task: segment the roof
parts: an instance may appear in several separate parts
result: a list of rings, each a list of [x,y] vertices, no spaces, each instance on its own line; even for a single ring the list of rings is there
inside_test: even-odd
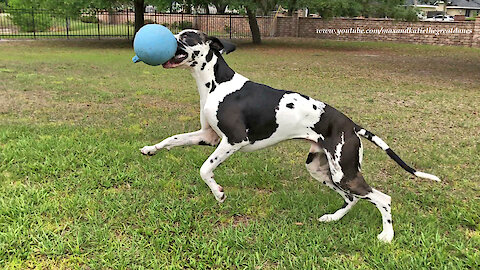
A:
[[[480,0],[449,0],[448,3],[447,8],[452,8],[457,7],[455,8],[474,9],[480,9]]]
[[[453,9],[457,8],[457,9],[461,8],[462,9],[480,9],[480,0],[447,0],[447,8]],[[426,2],[430,2],[428,1],[417,0],[417,6],[419,7],[430,6],[430,5],[424,3]],[[414,5],[415,1],[416,0],[405,0],[406,5],[409,6]],[[438,6],[438,3],[443,1],[436,1],[432,6]]]

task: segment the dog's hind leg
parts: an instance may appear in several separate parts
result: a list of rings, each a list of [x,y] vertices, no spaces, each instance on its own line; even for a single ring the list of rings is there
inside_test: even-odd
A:
[[[312,143],[308,157],[306,163],[306,167],[309,172],[313,177],[327,186],[341,195],[344,200],[344,205],[333,214],[326,214],[319,218],[319,221],[324,222],[335,221],[340,219],[347,214],[352,207],[358,202],[358,198],[346,193],[333,183],[327,158],[323,150],[316,143]]]
[[[356,136],[352,136],[345,138],[343,134],[341,139],[331,152],[326,151],[328,162],[331,169],[333,183],[344,191],[356,198],[362,198],[367,200],[374,204],[378,209],[382,216],[383,231],[378,235],[378,239],[384,242],[389,242],[393,239],[394,233],[392,224],[391,209],[391,197],[377,190],[370,187],[366,182],[361,172],[362,150],[360,139]]]
[[[391,242],[394,236],[394,232],[392,223],[393,223],[392,219],[391,210],[391,197],[373,188],[372,191],[362,198],[367,200],[374,204],[380,212],[382,216],[382,220],[383,230],[377,237],[380,241],[387,242],[387,243]]]

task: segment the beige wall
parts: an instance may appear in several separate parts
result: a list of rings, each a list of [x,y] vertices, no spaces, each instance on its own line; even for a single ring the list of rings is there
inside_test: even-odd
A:
[[[447,14],[450,15],[454,16],[457,15],[465,15],[466,13],[465,9],[447,9]]]
[[[477,46],[480,47],[480,17],[475,21],[441,22],[427,22],[423,21],[417,22],[404,22],[387,19],[345,19],[337,18],[325,20],[317,18],[305,18],[286,17],[277,19],[277,25],[276,36],[292,36],[338,40],[361,41],[386,41],[407,43],[445,45]],[[377,30],[382,29],[419,29],[439,31],[453,29],[471,32],[469,33],[446,33],[437,35],[434,33],[385,33],[381,34],[351,33],[335,34],[337,33],[318,33],[316,29],[362,29],[365,31],[375,29]],[[298,19],[297,25],[293,22]]]

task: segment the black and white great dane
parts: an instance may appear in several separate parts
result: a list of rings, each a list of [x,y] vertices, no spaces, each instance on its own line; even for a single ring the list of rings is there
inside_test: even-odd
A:
[[[171,136],[155,145],[142,147],[141,152],[146,155],[154,155],[159,149],[188,145],[219,145],[201,167],[200,175],[220,203],[226,199],[223,188],[215,182],[213,172],[220,164],[237,151],[252,151],[264,148],[289,139],[302,139],[310,143],[311,147],[306,162],[306,167],[312,176],[341,195],[346,203],[333,214],[324,214],[318,221],[326,222],[339,220],[361,199],[366,199],[375,205],[382,214],[383,230],[377,237],[382,241],[390,243],[394,235],[391,213],[391,197],[369,186],[365,181],[361,171],[361,166],[363,150],[360,136],[364,137],[382,149],[404,169],[415,176],[440,181],[437,176],[417,171],[409,166],[397,156],[383,140],[355,123],[342,113],[327,104],[296,92],[279,90],[252,81],[232,70],[221,55],[235,50],[235,45],[207,35],[197,30],[184,30],[175,36],[178,42],[178,48],[174,57],[164,64],[163,68],[188,67],[196,81],[200,98],[200,117],[201,127],[199,131]]]

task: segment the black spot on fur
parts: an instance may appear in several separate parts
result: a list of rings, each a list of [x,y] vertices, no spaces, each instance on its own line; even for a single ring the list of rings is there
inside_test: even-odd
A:
[[[194,67],[199,63],[197,61],[193,61],[193,63],[189,66]]]
[[[204,85],[208,88],[210,88],[211,83],[209,82],[208,82]]]
[[[184,49],[185,49],[185,47],[183,43],[177,42],[177,48]]]
[[[317,107],[314,103],[313,108],[315,110],[317,110]]]
[[[210,163],[213,163],[214,162],[212,158],[210,161]]]
[[[210,146],[212,145],[208,143],[202,140],[203,141],[201,141],[197,144],[200,145]]]
[[[196,50],[192,53],[196,56],[200,55],[198,54],[201,52]]]
[[[209,50],[209,51],[206,56],[206,61],[209,62],[212,60],[213,56],[213,50]]]
[[[365,138],[366,138],[371,141],[372,139],[375,135],[367,130],[365,130],[365,136],[364,134]]]
[[[316,155],[316,153],[309,153],[307,157],[306,164],[310,164],[312,162]]]
[[[229,81],[232,79],[235,73],[227,64],[223,58],[220,53],[215,51],[215,55],[217,56],[217,61],[214,66],[214,70],[215,80],[218,84]]]
[[[212,81],[212,86],[210,91],[208,92],[211,93],[216,89],[216,85],[214,81]]]
[[[348,206],[348,203],[346,202],[344,202],[343,206],[340,208],[344,208]]]
[[[201,70],[205,70],[204,69],[206,65],[205,61],[202,65]]]
[[[387,221],[390,225],[392,222],[392,220],[388,219]]]
[[[206,38],[206,36],[204,33],[200,33],[192,31],[187,31],[182,34],[180,38],[182,42],[183,42],[189,46],[194,46],[198,44],[200,44],[204,42]]]
[[[294,104],[293,103],[289,103],[285,106],[291,109],[294,109]]]
[[[276,120],[276,114],[275,109],[278,105],[285,92],[281,90],[274,89],[265,85],[247,81],[240,89],[226,96],[223,101],[219,104],[217,113],[219,129],[226,135],[230,144],[238,143],[247,140],[252,143],[259,140],[267,139],[275,132],[278,127]]]
[[[308,100],[311,98],[307,96],[302,94],[299,94],[299,95]]]

